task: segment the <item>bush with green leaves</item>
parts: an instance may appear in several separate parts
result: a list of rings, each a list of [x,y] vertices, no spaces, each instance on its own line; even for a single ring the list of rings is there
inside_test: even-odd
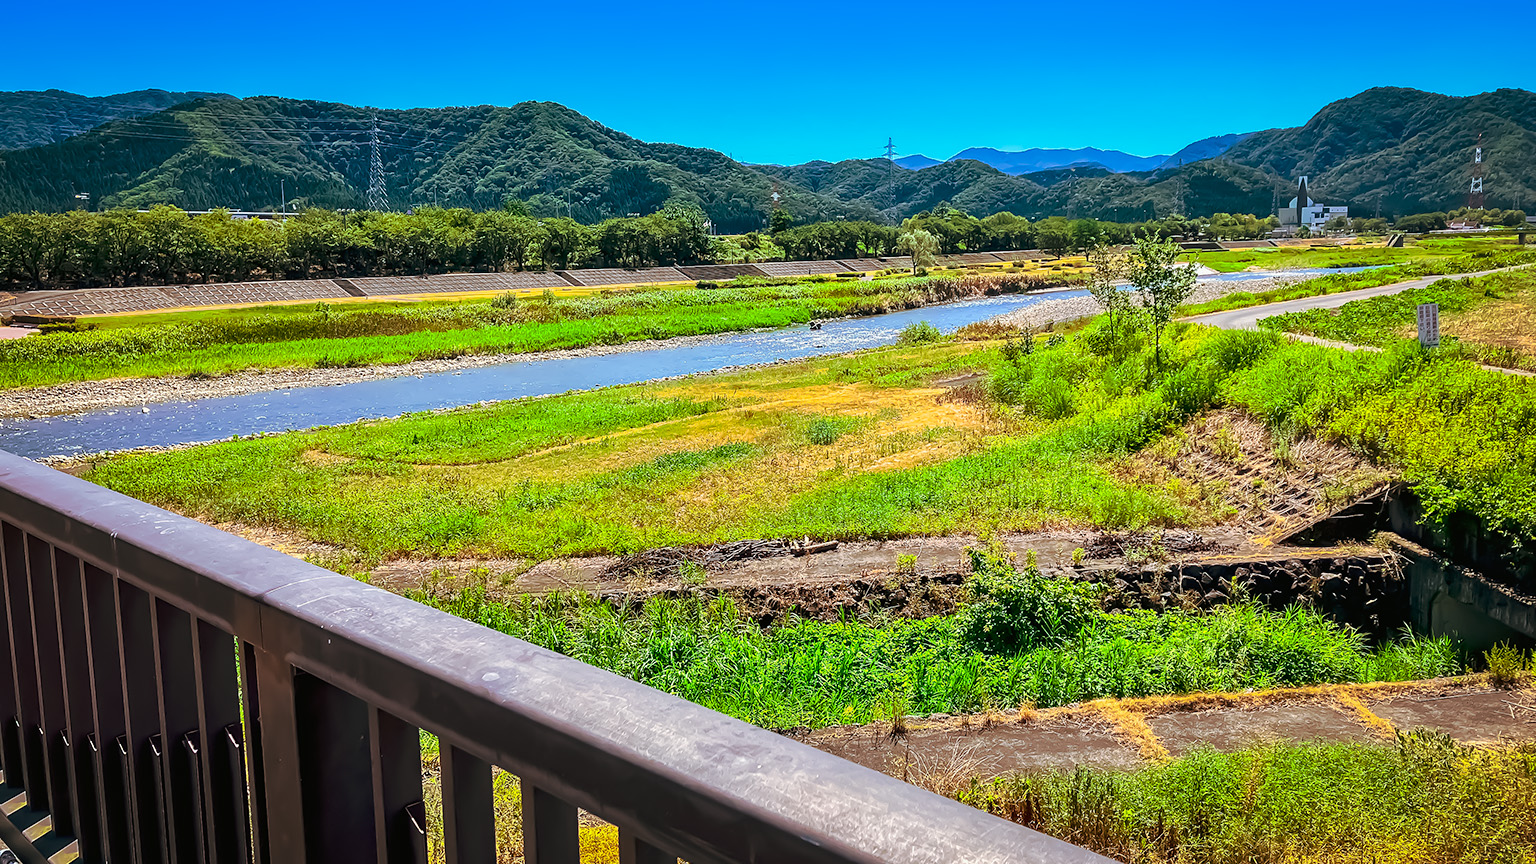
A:
[[[963,642],[976,650],[991,654],[1009,654],[1029,651],[1039,647],[1055,647],[1072,637],[1098,615],[1099,592],[1092,587],[1042,575],[1032,558],[1021,568],[1015,567],[1005,548],[973,546],[967,549],[973,573],[967,583],[968,603],[958,617],[958,632]]]
[[[901,345],[916,345],[937,342],[944,339],[943,333],[927,321],[921,321],[908,326],[901,331],[898,340]]]

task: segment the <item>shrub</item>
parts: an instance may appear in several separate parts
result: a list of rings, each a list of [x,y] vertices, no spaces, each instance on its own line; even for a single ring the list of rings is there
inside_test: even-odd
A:
[[[499,294],[491,300],[490,304],[493,308],[506,310],[514,308],[516,304],[516,297],[515,293],[509,291]]]
[[[959,633],[963,642],[975,650],[990,654],[1015,654],[1041,647],[1055,647],[1073,636],[1099,613],[1096,593],[1092,587],[1042,576],[1031,557],[1022,570],[1015,567],[1005,551],[998,548],[971,547],[967,550],[973,571],[967,586],[971,600],[958,618]]]
[[[912,345],[938,342],[944,339],[943,333],[927,321],[921,321],[908,326],[901,331],[898,342],[903,345]]]
[[[1519,684],[1523,679],[1529,664],[1524,651],[1510,643],[1504,642],[1496,645],[1484,654],[1491,683],[1501,687],[1510,687]]]

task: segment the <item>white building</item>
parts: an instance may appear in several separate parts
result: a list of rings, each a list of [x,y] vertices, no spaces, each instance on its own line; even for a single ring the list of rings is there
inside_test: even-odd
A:
[[[1307,177],[1303,176],[1298,181],[1298,195],[1290,200],[1286,207],[1280,209],[1279,216],[1282,229],[1295,229],[1300,225],[1304,225],[1311,231],[1320,231],[1328,220],[1337,217],[1348,217],[1348,208],[1343,206],[1334,206],[1318,205],[1307,193]],[[1304,205],[1298,207],[1300,201],[1305,201]]]

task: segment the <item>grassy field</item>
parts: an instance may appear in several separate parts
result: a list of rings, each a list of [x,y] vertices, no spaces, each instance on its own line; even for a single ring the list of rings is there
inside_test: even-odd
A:
[[[1441,332],[1447,350],[1456,350],[1482,363],[1509,368],[1536,370],[1536,272],[1528,269],[1470,279],[1446,279],[1428,287],[1383,297],[1353,301],[1336,310],[1310,310],[1263,319],[1260,326],[1280,331],[1299,333],[1354,344],[1384,347],[1417,338],[1417,305],[1429,303],[1440,304]]]
[[[1387,248],[1382,237],[1363,242],[1352,242],[1342,245],[1291,246],[1219,251],[1204,251],[1189,253],[1188,258],[1222,272],[1238,272],[1248,270],[1281,270],[1302,268],[1375,266],[1433,260],[1493,249],[1513,248],[1513,238],[1447,237],[1424,237],[1398,248]]]
[[[859,280],[766,280],[714,289],[676,288],[621,292],[606,297],[564,298],[553,295],[463,302],[332,304],[182,312],[108,318],[100,329],[51,333],[0,343],[0,389],[117,377],[216,376],[247,369],[362,366],[486,354],[509,354],[803,324],[815,319],[880,313],[996,291],[1018,291],[1059,285],[1067,277],[1018,273]]]
[[[1261,745],[1230,753],[1200,751],[1165,764],[1128,772],[1090,770],[978,781],[953,793],[958,799],[1122,861],[1149,864],[1431,864],[1455,862],[1503,862],[1527,864],[1536,860],[1536,747],[1469,748],[1432,733],[1414,732],[1400,737],[1395,747],[1360,745]]]
[[[971,603],[958,614],[915,621],[902,619],[825,623],[792,619],[765,630],[721,597],[712,601],[654,598],[641,608],[619,609],[591,597],[554,595],[508,603],[492,602],[475,590],[449,600],[417,597],[449,612],[767,728],[787,729],[889,720],[893,715],[1013,710],[1026,703],[1043,708],[1099,698],[1228,691],[1337,682],[1401,681],[1455,674],[1463,669],[1455,647],[1446,639],[1407,639],[1371,645],[1358,633],[1302,608],[1277,613],[1249,605],[1233,605],[1212,613],[1101,613],[1093,589],[1043,577],[1028,563],[1018,567],[996,553],[976,551]]]
[[[207,519],[272,526],[375,557],[484,555],[540,559],[765,537],[849,539],[1033,530],[1049,526],[1207,525],[1230,515],[1202,483],[1141,472],[1133,455],[1165,441],[1169,432],[1197,414],[1223,405],[1249,411],[1285,441],[1310,433],[1345,445],[1412,482],[1435,513],[1467,508],[1520,543],[1536,538],[1536,382],[1487,372],[1458,357],[1406,347],[1369,355],[1288,342],[1273,334],[1176,327],[1170,373],[1157,375],[1143,334],[1111,336],[1097,323],[1073,337],[1023,353],[1021,343],[941,341],[723,375],[581,393],[106,459],[92,466],[88,478],[133,496]],[[972,385],[953,389],[939,383],[968,376]]]
[[[1384,285],[1428,276],[1457,274],[1497,269],[1536,262],[1536,250],[1514,247],[1492,251],[1488,249],[1463,255],[1415,261],[1356,273],[1325,275],[1267,291],[1255,293],[1240,291],[1202,303],[1185,306],[1180,311],[1181,315],[1191,316],[1315,296],[1339,293]]]

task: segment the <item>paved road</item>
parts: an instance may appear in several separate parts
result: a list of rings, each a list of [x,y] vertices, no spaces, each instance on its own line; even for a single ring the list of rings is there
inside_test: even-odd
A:
[[[1208,314],[1185,319],[1190,322],[1210,325],[1228,329],[1257,329],[1257,323],[1260,319],[1292,312],[1314,309],[1336,309],[1351,301],[1389,295],[1412,289],[1423,288],[1443,279],[1476,277],[1515,268],[1501,268],[1494,270],[1463,274],[1430,276],[1366,289],[1310,297]]]

